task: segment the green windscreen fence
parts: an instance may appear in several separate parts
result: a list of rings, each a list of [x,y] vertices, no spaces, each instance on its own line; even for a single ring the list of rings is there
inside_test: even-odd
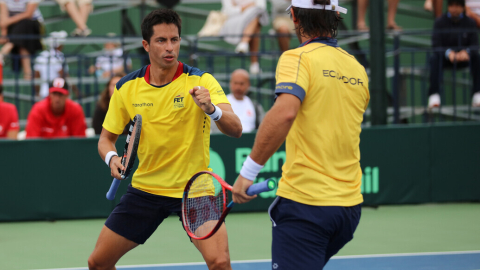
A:
[[[362,191],[366,205],[397,204],[408,204],[438,202],[480,201],[480,139],[480,124],[462,124],[458,125],[403,127],[381,127],[364,129],[361,135],[361,165],[363,172]],[[97,146],[98,138],[82,139],[0,141],[0,167],[2,171],[0,201],[0,221],[73,219],[106,217],[126,191],[129,180],[121,184],[114,202],[109,201],[104,197],[112,181],[109,169],[98,155]],[[244,161],[250,152],[255,138],[255,134],[244,134],[239,140],[222,135],[212,135],[210,152],[212,169],[232,185]],[[282,166],[286,158],[284,145],[271,158],[259,175],[256,181],[262,181],[268,178],[280,179]],[[274,191],[260,194],[258,198],[246,204],[235,206],[234,211],[265,211],[276,195]],[[120,137],[116,148],[121,151],[125,137]]]

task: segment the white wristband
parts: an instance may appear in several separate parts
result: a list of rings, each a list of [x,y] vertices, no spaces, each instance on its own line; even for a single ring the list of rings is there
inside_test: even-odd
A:
[[[245,178],[252,181],[255,180],[255,179],[260,171],[264,166],[258,164],[249,157],[251,156],[248,156],[244,163],[240,172],[240,176],[241,175]]]
[[[214,107],[214,112],[212,114],[208,114],[213,121],[217,121],[221,119],[222,115],[222,110],[218,107],[212,103],[212,104]]]
[[[118,156],[118,155],[115,151],[111,151],[107,153],[105,158],[105,162],[108,167],[110,162],[110,161],[113,156]]]

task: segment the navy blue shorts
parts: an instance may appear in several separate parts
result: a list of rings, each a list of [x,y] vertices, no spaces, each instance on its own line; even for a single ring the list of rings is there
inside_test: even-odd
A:
[[[328,206],[314,206],[302,204],[285,198],[277,197],[270,207],[269,212],[273,223],[272,234],[272,269],[277,270],[306,269],[322,269],[331,257],[335,254],[348,242],[353,238],[353,234],[359,223],[361,212],[361,205],[350,207]]]
[[[137,189],[129,185],[126,194],[123,195],[119,203],[112,212],[105,223],[107,227],[116,233],[138,244],[144,244],[147,239],[151,236],[164,219],[168,217],[170,214],[175,213],[179,216],[181,222],[181,205],[182,199],[162,196],[151,194]]]

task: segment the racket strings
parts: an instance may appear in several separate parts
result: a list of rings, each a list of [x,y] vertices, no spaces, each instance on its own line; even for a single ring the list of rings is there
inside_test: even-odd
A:
[[[186,213],[186,222],[191,232],[198,237],[202,237],[210,233],[214,229],[218,222],[224,209],[224,192],[220,183],[213,177],[207,173],[199,175],[192,184],[188,192],[186,199],[185,209]]]

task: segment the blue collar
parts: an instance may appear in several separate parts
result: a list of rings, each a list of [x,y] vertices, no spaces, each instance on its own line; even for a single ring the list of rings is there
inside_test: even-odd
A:
[[[450,12],[447,12],[447,16],[448,18],[452,18],[452,16]],[[461,13],[459,17],[459,19],[463,19],[464,15],[464,13]]]
[[[299,45],[299,47],[302,47],[310,43],[322,43],[326,45],[334,47],[338,47],[337,41],[338,40],[333,38],[327,37],[318,37],[307,41]]]

